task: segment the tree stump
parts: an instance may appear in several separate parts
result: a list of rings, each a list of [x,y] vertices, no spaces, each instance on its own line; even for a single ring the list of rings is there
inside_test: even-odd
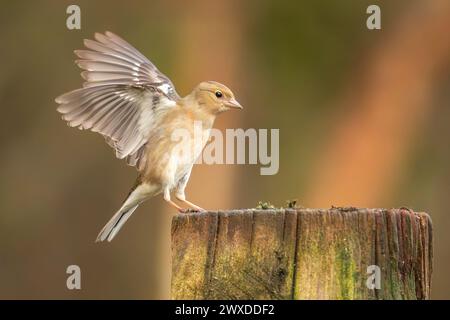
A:
[[[430,295],[432,264],[432,221],[426,213],[414,213],[408,209],[378,209],[332,208],[330,209],[288,209],[264,210],[254,209],[185,214],[176,215],[172,223],[172,282],[171,293],[173,299],[428,299]],[[379,281],[379,287],[373,289],[374,279]]]

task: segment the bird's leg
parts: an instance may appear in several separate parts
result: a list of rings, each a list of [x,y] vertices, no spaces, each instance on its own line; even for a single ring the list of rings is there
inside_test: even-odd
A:
[[[170,200],[166,201],[172,206],[176,208],[180,213],[183,213],[187,210],[179,206],[174,202]]]
[[[185,195],[183,194],[176,194],[176,198],[190,207],[198,211],[206,211],[206,210],[196,205],[185,199]]]
[[[187,200],[179,200],[186,204],[190,207],[198,211],[206,211],[206,210],[194,204]]]
[[[164,200],[166,201],[172,206],[176,208],[178,212],[183,213],[185,212],[185,209],[184,209],[176,204],[176,203],[171,200],[170,195],[170,191],[169,189],[165,189],[164,192]]]

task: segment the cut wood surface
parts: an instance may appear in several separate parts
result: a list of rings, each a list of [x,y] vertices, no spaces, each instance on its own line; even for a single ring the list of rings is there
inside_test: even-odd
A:
[[[283,209],[265,210],[255,209],[183,214],[175,216],[172,223],[172,279],[171,294],[173,299],[428,299],[430,295],[432,264],[432,231],[431,220],[427,214],[413,212],[408,209],[376,209],[332,208],[328,209]],[[367,270],[368,266],[378,266],[380,271],[380,289],[369,289],[366,282],[374,273]]]

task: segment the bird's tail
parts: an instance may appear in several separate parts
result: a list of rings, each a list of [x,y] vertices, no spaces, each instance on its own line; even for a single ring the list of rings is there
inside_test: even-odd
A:
[[[151,196],[153,192],[151,192],[152,188],[147,185],[140,184],[134,187],[131,191],[121,207],[108,222],[103,228],[100,232],[97,237],[96,242],[100,242],[105,240],[110,241],[113,239],[121,228],[140,204]]]

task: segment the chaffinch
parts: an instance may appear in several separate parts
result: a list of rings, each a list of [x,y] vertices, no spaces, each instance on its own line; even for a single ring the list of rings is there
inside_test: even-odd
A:
[[[186,211],[171,200],[171,192],[175,192],[176,198],[188,206],[196,210],[204,210],[185,199],[185,189],[194,163],[201,153],[217,115],[233,108],[242,109],[229,88],[222,84],[212,81],[201,82],[190,94],[182,98],[177,93],[170,79],[159,71],[145,56],[120,37],[110,32],[104,34],[96,33],[95,40],[85,40],[84,44],[89,50],[76,50],[75,54],[81,59],[75,61],[83,71],[81,75],[85,80],[83,87],[59,96],[55,100],[59,105],[57,109],[69,126],[100,133],[109,145],[114,148],[117,157],[138,169],[138,177],[134,186],[120,208],[100,232],[96,241],[111,241],[139,204],[153,196],[162,193],[167,202],[181,212]],[[181,142],[173,138],[174,131],[182,128],[193,136],[195,123],[201,123],[201,139],[191,139],[182,145],[193,152],[174,152]]]

